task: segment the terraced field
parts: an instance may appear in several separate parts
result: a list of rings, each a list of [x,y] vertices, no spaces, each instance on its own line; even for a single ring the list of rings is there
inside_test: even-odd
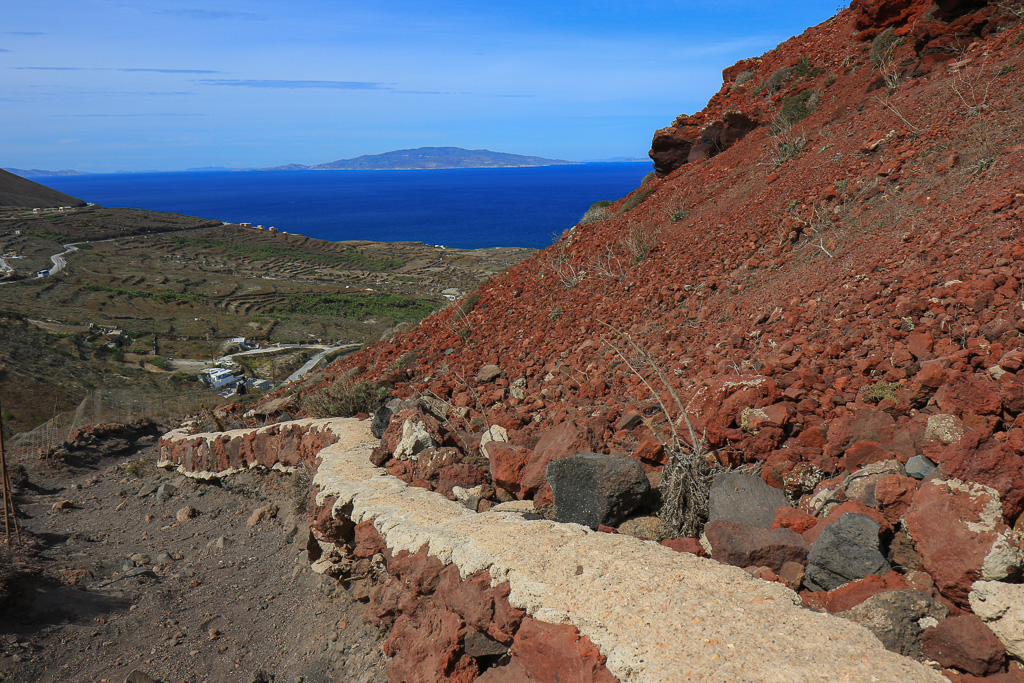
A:
[[[305,237],[219,224],[183,216],[95,207],[64,216],[32,218],[19,214],[0,214],[0,253],[17,253],[21,258],[11,261],[21,279],[0,286],[0,313],[27,320],[42,331],[72,339],[79,347],[103,328],[121,328],[129,338],[124,350],[137,368],[155,349],[165,358],[214,358],[225,338],[244,337],[260,342],[305,343],[360,343],[376,340],[399,324],[413,322],[449,303],[444,290],[471,291],[486,279],[534,253],[526,249],[448,250],[419,243],[326,242]],[[52,277],[35,278],[35,271],[51,266],[50,257],[71,242],[80,243],[78,250],[67,255],[67,268]],[[61,380],[53,378],[53,392],[60,393]],[[73,381],[64,388],[85,391]]]

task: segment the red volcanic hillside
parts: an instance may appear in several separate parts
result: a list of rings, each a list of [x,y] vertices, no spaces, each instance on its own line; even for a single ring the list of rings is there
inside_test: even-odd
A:
[[[445,457],[393,457],[410,412],[394,418],[378,458],[394,475],[443,491],[483,483],[483,497],[533,497],[540,506],[552,500],[543,469],[551,460],[584,451],[630,454],[657,483],[671,440],[660,402],[678,419],[674,391],[719,465],[749,465],[797,507],[776,515],[775,526],[790,527],[811,543],[843,512],[859,512],[877,521],[890,574],[865,578],[839,589],[860,596],[839,598],[805,583],[805,603],[843,610],[882,588],[915,588],[956,613],[973,609],[968,593],[976,580],[1016,581],[1022,566],[1019,532],[1024,508],[1024,184],[1024,7],[1018,2],[860,0],[833,18],[767,53],[724,69],[724,85],[703,110],[655,133],[651,155],[658,173],[627,197],[590,213],[555,244],[409,331],[336,363],[329,370],[334,386],[305,388],[304,401],[363,382],[387,381],[397,397],[427,396],[424,425],[444,446]],[[511,445],[485,448],[486,463],[475,448],[489,425],[504,427]]]

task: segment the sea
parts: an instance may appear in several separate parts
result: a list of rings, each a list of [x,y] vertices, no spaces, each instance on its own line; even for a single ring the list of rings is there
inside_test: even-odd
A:
[[[575,225],[589,206],[597,200],[617,200],[638,186],[652,164],[642,162],[616,162],[524,168],[456,169],[399,171],[211,171],[99,174],[47,177],[40,182],[86,201],[109,207],[126,207],[185,214],[232,223],[248,222],[325,240],[415,241],[455,248],[512,247],[543,248],[553,243],[565,230]]]

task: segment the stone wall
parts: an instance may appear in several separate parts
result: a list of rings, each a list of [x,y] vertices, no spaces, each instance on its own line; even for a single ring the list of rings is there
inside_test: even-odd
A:
[[[332,419],[305,419],[271,425],[257,429],[243,429],[214,433],[189,434],[185,429],[171,431],[161,438],[159,465],[163,467],[177,467],[184,475],[202,478],[225,476],[233,472],[254,467],[288,469],[303,463],[314,465],[319,452],[325,447],[338,441],[341,434],[349,432],[344,428],[352,420]]]
[[[850,621],[803,609],[798,596],[780,584],[758,581],[740,569],[630,537],[594,532],[581,526],[537,519],[528,500],[506,503],[478,514],[436,493],[406,484],[368,461],[375,442],[365,421],[301,421],[248,432],[164,437],[163,460],[193,474],[229,472],[254,463],[273,467],[301,461],[315,462],[315,505],[310,554],[316,569],[346,581],[356,598],[370,602],[372,618],[392,630],[387,645],[391,681],[421,681],[624,681],[944,681],[937,672],[884,649],[874,634]],[[330,439],[333,444],[311,454],[317,439]]]

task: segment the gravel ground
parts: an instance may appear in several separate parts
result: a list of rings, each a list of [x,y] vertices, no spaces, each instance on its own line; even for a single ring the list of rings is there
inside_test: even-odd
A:
[[[309,476],[276,472],[240,474],[221,483],[201,483],[155,467],[156,449],[151,437],[145,437],[126,454],[82,456],[60,464],[25,463],[27,480],[15,488],[27,548],[1,560],[7,591],[0,585],[0,681],[124,681],[136,671],[134,681],[321,681],[370,682],[386,680],[380,633],[362,620],[363,608],[337,583],[310,571],[305,550],[308,532],[303,511]]]

